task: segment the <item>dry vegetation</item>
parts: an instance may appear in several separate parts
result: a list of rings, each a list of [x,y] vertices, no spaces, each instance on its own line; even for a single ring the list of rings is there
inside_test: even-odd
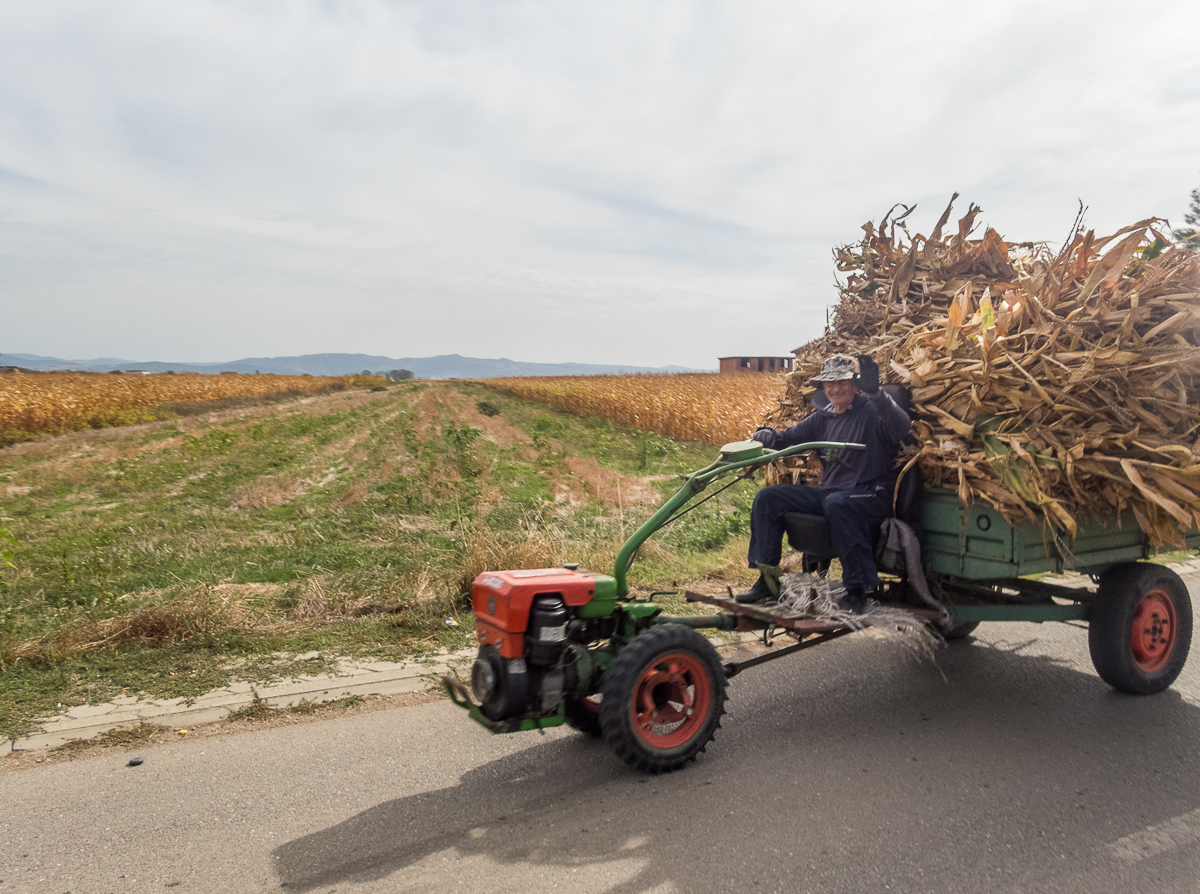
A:
[[[352,376],[328,377],[264,375],[121,375],[66,372],[29,373],[15,372],[0,376],[0,445],[87,429],[126,425],[169,418],[180,405],[242,397],[260,398],[324,392],[381,383],[377,377]]]
[[[61,629],[45,635],[7,644],[0,657],[0,671],[17,662],[47,660],[58,662],[80,655],[98,653],[133,645],[155,647],[174,645],[231,631],[249,635],[261,635],[282,629],[287,623],[272,617],[248,591],[262,589],[262,585],[178,585],[162,593],[147,593],[132,601],[141,605],[122,615],[97,619],[79,615]]]
[[[985,499],[1010,518],[1044,519],[1069,543],[1081,513],[1109,517],[1128,510],[1156,544],[1181,544],[1184,530],[1200,527],[1200,254],[1170,244],[1147,219],[1103,239],[1078,227],[1058,252],[1032,243],[1011,244],[989,227],[980,238],[971,238],[979,208],[972,205],[951,235],[942,235],[951,211],[948,207],[929,237],[909,235],[901,217],[866,226],[863,241],[837,251],[838,268],[848,274],[832,331],[802,348],[772,424],[789,424],[810,412],[808,380],[830,353],[871,353],[888,376],[913,387],[916,444],[906,450],[905,460],[919,464],[928,483],[956,489],[963,503]]]
[[[783,384],[783,376],[772,374],[676,374],[555,377],[515,377],[480,381],[486,387],[534,400],[577,415],[600,417],[634,428],[681,440],[690,440],[716,446],[747,438],[759,425],[765,414],[774,407]]]

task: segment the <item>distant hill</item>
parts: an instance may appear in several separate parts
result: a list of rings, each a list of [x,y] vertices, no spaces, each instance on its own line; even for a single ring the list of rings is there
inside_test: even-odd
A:
[[[642,373],[709,372],[676,366],[655,367],[570,363],[553,364],[464,357],[456,354],[422,358],[397,358],[360,354],[314,354],[290,357],[250,358],[219,363],[197,363],[125,360],[117,358],[103,358],[88,360],[70,360],[26,354],[0,353],[0,366],[17,366],[35,370],[73,370],[105,372],[115,369],[130,370],[217,373],[224,371],[294,375],[333,376],[360,373],[364,370],[384,372],[396,369],[410,369],[418,379],[490,378],[543,375],[548,376]]]

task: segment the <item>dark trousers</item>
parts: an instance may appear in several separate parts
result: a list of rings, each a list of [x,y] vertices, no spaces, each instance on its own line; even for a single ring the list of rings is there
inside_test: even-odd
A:
[[[885,487],[870,487],[841,490],[830,490],[802,485],[781,484],[761,489],[755,496],[751,513],[751,536],[748,557],[751,569],[761,564],[778,566],[782,556],[783,518],[788,512],[821,515],[827,519],[832,543],[843,568],[842,584],[869,590],[876,588],[879,582],[873,551],[875,540],[882,522],[892,514],[891,491]]]

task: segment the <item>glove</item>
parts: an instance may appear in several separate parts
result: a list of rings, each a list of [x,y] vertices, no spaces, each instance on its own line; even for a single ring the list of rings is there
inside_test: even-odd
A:
[[[858,355],[859,372],[857,378],[858,387],[869,397],[874,397],[879,393],[880,387],[879,368],[875,361],[867,355]]]
[[[768,428],[760,428],[753,434],[751,439],[762,443],[764,447],[772,448],[778,438],[778,434],[775,430]]]

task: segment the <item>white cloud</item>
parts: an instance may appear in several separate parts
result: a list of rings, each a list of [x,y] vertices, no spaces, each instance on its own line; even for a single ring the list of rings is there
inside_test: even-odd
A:
[[[850,3],[805,9],[795,3],[552,3],[190,2],[11,4],[0,11],[0,271],[5,322],[0,350],[63,355],[208,360],[329,350],[408,356],[449,352],[530,360],[712,365],[719,354],[782,353],[819,332],[834,294],[830,250],[896,202],[918,202],[917,229],[930,227],[952,191],[985,207],[985,219],[1013,239],[1062,239],[1082,198],[1094,226],[1107,231],[1151,214],[1180,215],[1200,175],[1198,20],[1183,0],[1136,14],[1115,3]]]

